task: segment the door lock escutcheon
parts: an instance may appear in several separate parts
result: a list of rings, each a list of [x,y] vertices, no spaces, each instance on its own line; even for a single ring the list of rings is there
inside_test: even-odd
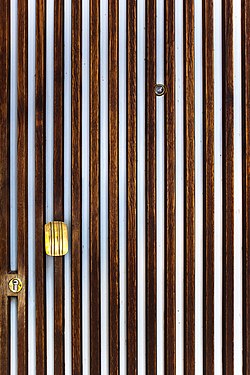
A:
[[[58,221],[55,221],[45,224],[45,251],[47,255],[52,256],[63,256],[67,254],[68,250],[68,233],[67,226],[64,222]]]
[[[11,292],[15,293],[19,293],[22,289],[23,286],[22,283],[21,279],[17,278],[12,278],[9,282],[9,288]]]

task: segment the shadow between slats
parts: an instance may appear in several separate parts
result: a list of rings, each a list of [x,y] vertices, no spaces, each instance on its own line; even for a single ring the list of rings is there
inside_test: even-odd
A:
[[[194,0],[184,0],[184,19],[183,23],[184,27],[184,60],[183,64],[184,72],[184,373],[190,375],[194,375],[195,371],[195,172],[195,128],[194,124],[195,120],[194,107],[195,100],[194,93]]]
[[[204,200],[203,205],[204,209],[203,226],[204,237],[203,242],[204,260],[203,298],[204,302],[203,319],[203,335],[204,339],[203,348],[203,367],[204,375],[214,375],[214,75],[213,32],[213,1],[204,0],[203,3],[203,130],[203,147],[204,173],[203,177],[204,195]]]
[[[137,95],[136,97],[137,89],[137,6],[136,1],[127,1],[127,370],[129,374],[137,374],[138,369],[137,362],[137,164]]]
[[[54,216],[54,220],[64,221],[64,194],[63,187],[64,183],[63,164],[64,125],[64,109],[63,105],[64,101],[64,4],[59,0],[55,0],[54,5],[54,173],[53,177],[54,193],[53,202]],[[57,375],[61,375],[65,373],[64,364],[64,258],[60,256],[54,258],[54,370]]]
[[[82,210],[80,209],[82,205],[82,199],[81,172],[82,168],[81,153],[81,147],[82,107],[82,97],[81,95],[82,87],[82,8],[81,1],[73,0],[72,3],[72,245],[71,249],[72,253],[72,374],[77,375],[82,373],[82,331],[81,327],[82,305],[81,292],[82,263],[81,258],[82,238],[81,234],[82,224]]]
[[[157,365],[157,342],[156,311],[156,101],[154,87],[156,80],[156,0],[147,0],[146,3],[146,89],[146,111],[145,115],[146,135],[146,173],[145,177],[146,201],[146,373],[149,375],[156,373]]]
[[[35,142],[35,167],[36,171],[35,186],[35,223],[36,233],[35,231],[36,245],[36,371],[40,374],[46,374],[46,295],[46,258],[44,242],[45,206],[45,141],[46,91],[46,33],[46,5],[45,0],[38,0],[36,7],[36,96],[35,101],[36,119]]]
[[[250,261],[249,257],[250,241],[250,162],[250,106],[250,43],[249,19],[250,15],[250,1],[244,0],[242,2],[242,80],[242,146],[243,186],[243,194],[242,198],[243,210],[243,374],[246,375],[250,373],[250,305],[249,301],[250,295]]]
[[[90,105],[89,109],[90,113],[89,124],[89,141],[90,145],[89,154],[89,164],[90,168],[89,175],[89,258],[90,263],[89,267],[90,285],[90,374],[101,374],[101,334],[100,297],[100,70],[100,0],[90,0],[90,67],[89,95]]]
[[[167,92],[165,98],[165,336],[165,374],[170,375],[175,374],[176,368],[176,274],[175,270],[176,266],[176,219],[175,168],[175,128],[176,130],[175,117],[175,1],[165,2],[165,82],[167,85]]]
[[[234,127],[234,102],[233,64],[233,0],[223,0],[222,3],[222,145],[223,151],[222,162],[223,184],[222,182],[223,196],[223,289],[223,319],[222,323],[223,327],[223,373],[226,375],[234,375]]]
[[[109,224],[108,228],[109,238],[109,367],[110,375],[119,374],[119,352],[120,348],[119,343],[119,257],[119,176],[119,85],[119,66],[119,9],[118,2],[109,2],[108,18],[109,22],[108,31],[109,35],[108,66],[108,100],[109,134],[109,158],[108,171],[109,175],[108,210],[108,216]]]
[[[17,132],[18,136],[17,147],[17,206],[18,210],[17,221],[17,241],[18,263],[18,274],[23,282],[23,289],[18,296],[18,375],[26,374],[28,370],[28,289],[27,285],[28,267],[28,0],[18,0],[18,67],[17,90],[18,94],[17,123]]]
[[[0,94],[1,98],[0,113],[0,123],[1,127],[0,138],[0,217],[0,251],[1,255],[0,260],[0,284],[2,289],[5,290],[5,280],[4,275],[9,271],[10,235],[10,185],[10,179],[9,162],[10,154],[9,150],[10,142],[10,80],[9,81],[10,70],[10,4],[8,0],[4,0],[1,6],[0,19],[0,47],[1,51],[0,58],[1,69],[0,74]],[[10,345],[9,328],[10,330],[9,299],[5,293],[1,293],[0,302],[0,314],[1,318],[0,333],[0,358],[1,368],[9,373]]]

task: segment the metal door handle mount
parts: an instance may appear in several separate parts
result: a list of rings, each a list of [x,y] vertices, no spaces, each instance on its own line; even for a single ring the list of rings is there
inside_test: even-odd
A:
[[[45,224],[45,251],[47,255],[52,256],[63,256],[67,254],[68,250],[68,233],[67,226],[64,222],[58,221],[55,221]]]

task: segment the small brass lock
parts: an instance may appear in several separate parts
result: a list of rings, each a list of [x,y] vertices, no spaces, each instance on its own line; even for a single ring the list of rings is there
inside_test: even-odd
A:
[[[58,221],[54,221],[46,224],[45,225],[45,250],[47,255],[52,256],[64,256],[68,251],[68,234],[67,225],[63,222]]]
[[[11,292],[15,293],[19,293],[22,289],[23,285],[22,286],[22,281],[18,278],[12,278],[9,282],[9,288]]]

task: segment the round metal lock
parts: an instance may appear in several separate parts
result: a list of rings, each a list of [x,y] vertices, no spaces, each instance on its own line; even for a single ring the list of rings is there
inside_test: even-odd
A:
[[[161,84],[155,84],[155,94],[158,96],[163,96],[165,94],[166,90],[166,89],[165,85]]]
[[[11,292],[15,293],[19,293],[22,289],[23,285],[22,286],[22,281],[18,278],[12,278],[9,282],[9,288]]]

